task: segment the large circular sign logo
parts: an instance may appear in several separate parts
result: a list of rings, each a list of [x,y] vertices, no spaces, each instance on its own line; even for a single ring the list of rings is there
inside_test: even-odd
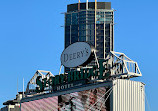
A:
[[[70,68],[79,66],[85,63],[90,58],[91,54],[91,48],[89,44],[85,42],[77,42],[75,43],[74,43],[69,46],[62,52],[61,59],[61,64],[65,66],[65,67],[69,67]]]

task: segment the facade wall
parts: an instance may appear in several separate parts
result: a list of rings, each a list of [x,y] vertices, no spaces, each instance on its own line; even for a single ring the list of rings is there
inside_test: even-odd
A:
[[[145,95],[144,90],[145,90],[144,85],[143,83],[129,80],[122,80],[120,79],[115,81],[112,83],[117,85],[114,85],[112,98],[113,100],[113,102],[112,107],[113,107],[112,111],[145,111],[145,98],[144,93]]]
[[[8,111],[8,107],[6,106],[2,108],[1,107],[0,111]]]
[[[37,100],[25,102],[24,101],[21,105],[21,111],[58,111],[58,97],[56,96],[52,96],[54,97],[50,97]]]
[[[20,111],[20,105],[18,104],[14,105],[8,105],[0,109],[0,111]]]
[[[73,111],[98,111],[96,110],[105,111],[145,111],[145,106],[144,89],[144,85],[143,83],[134,81],[121,79],[117,79],[112,81],[92,84],[88,86],[85,86],[77,88],[70,89],[66,91],[54,92],[55,93],[43,94],[39,95],[22,99],[21,104],[21,111],[31,111],[29,110],[39,111],[39,110],[43,111],[47,110],[47,111],[51,110],[58,111],[63,111],[73,109]]]
[[[106,99],[107,97],[107,95],[103,95],[109,90],[109,88],[103,87],[98,87],[100,88],[96,88],[82,91],[70,93],[69,94],[65,94],[57,96],[47,97],[49,98],[44,98],[37,100],[30,101],[24,102],[21,105],[21,111],[98,111],[96,110],[103,111],[110,111],[110,98]]]
[[[59,105],[59,111],[110,111],[110,99],[109,97],[106,101],[107,95],[103,95],[107,92],[108,89],[109,91],[109,88],[104,87],[100,87],[98,88],[87,90],[81,91],[59,96],[58,99],[59,97],[58,101]]]

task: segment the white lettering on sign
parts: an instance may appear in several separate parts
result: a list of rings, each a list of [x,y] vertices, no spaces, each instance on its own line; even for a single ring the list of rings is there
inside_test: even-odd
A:
[[[73,87],[73,84],[67,84],[65,85],[57,86],[57,91],[60,90],[61,90]]]

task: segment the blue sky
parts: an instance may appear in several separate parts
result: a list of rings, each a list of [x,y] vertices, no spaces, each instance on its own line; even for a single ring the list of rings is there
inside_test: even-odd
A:
[[[64,27],[60,27],[64,25],[64,16],[61,12],[66,12],[66,5],[72,3],[76,3],[78,0],[36,0],[0,0],[0,77],[1,75],[0,84],[0,107],[2,107],[2,103],[10,99],[14,99],[17,92],[17,78],[18,80],[18,90],[22,92],[22,85],[23,77],[25,80],[25,89],[27,83],[31,78],[37,70],[46,70],[51,71],[54,75],[59,72],[60,64],[60,56],[64,48]],[[122,52],[135,61],[137,61],[143,76],[139,78],[133,79],[135,80],[144,82],[146,85],[146,94],[152,111],[157,111],[158,109],[157,103],[158,97],[158,92],[157,79],[158,75],[157,70],[158,56],[158,39],[157,35],[158,17],[157,10],[158,12],[158,0],[149,0],[151,1],[143,0],[134,0],[130,1],[124,0],[108,0],[112,2],[112,6],[115,10],[115,39],[114,41],[115,51]],[[81,0],[82,3],[87,0]],[[101,1],[106,1],[104,0],[98,0]]]

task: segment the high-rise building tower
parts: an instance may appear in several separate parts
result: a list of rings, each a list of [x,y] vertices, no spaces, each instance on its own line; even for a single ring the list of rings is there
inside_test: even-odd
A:
[[[65,14],[65,48],[69,46],[71,44],[80,41],[88,42],[90,45],[94,46],[97,51],[96,55],[97,55],[98,58],[105,58],[110,51],[113,51],[114,45],[114,26],[113,28],[114,22],[114,11],[115,10],[111,9],[111,2],[92,2],[80,3],[81,2],[74,4],[67,5],[67,11]]]

